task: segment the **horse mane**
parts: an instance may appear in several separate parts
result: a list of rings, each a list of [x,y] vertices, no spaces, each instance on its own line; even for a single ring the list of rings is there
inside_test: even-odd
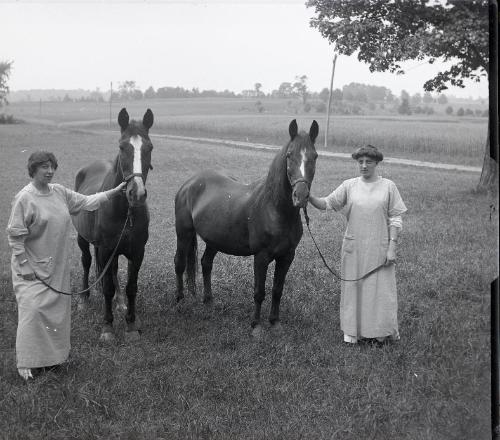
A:
[[[291,142],[290,140],[276,155],[271,163],[264,186],[264,195],[275,204],[278,205],[284,200],[288,198],[281,189],[289,185],[288,180],[286,166],[286,155]]]

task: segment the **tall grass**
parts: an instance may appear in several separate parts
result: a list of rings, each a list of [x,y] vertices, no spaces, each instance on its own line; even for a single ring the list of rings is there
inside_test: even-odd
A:
[[[320,131],[317,147],[335,152],[350,152],[361,145],[373,144],[379,147],[387,156],[475,166],[481,166],[486,142],[487,118],[461,118],[436,115],[427,116],[332,116],[330,121],[329,138],[325,148],[324,143],[326,115],[322,113],[295,114],[287,104],[287,100],[265,100],[266,113],[260,115],[255,108],[255,100],[249,99],[170,99],[121,102],[114,103],[112,115],[116,115],[122,106],[126,106],[131,113],[141,115],[148,106],[154,111],[156,122],[156,133],[164,133],[189,136],[212,137],[277,145],[282,145],[287,141],[288,123],[296,117],[307,130],[313,119],[319,120]],[[16,103],[11,110],[16,118],[39,118],[56,123],[85,125],[106,128],[110,127],[108,103],[43,103],[41,114],[36,103]],[[112,116],[111,127],[115,127],[116,117]]]
[[[214,305],[203,306],[200,295],[186,298],[180,308],[174,306],[175,277],[172,264],[175,247],[173,200],[176,190],[191,173],[210,167],[230,173],[246,182],[264,176],[273,156],[269,153],[231,149],[221,146],[155,139],[152,161],[154,168],[148,179],[148,196],[151,213],[150,239],[139,279],[138,314],[142,329],[141,340],[131,344],[124,340],[124,316],[115,315],[116,343],[109,345],[98,342],[103,304],[101,296],[93,291],[91,309],[83,314],[73,310],[71,361],[59,371],[46,373],[30,384],[25,384],[16,374],[14,346],[17,316],[10,283],[9,252],[5,239],[0,241],[1,293],[0,437],[10,439],[67,438],[110,439],[266,439],[490,439],[489,283],[498,270],[498,209],[490,219],[489,198],[472,193],[478,175],[384,164],[383,174],[396,182],[408,209],[398,250],[397,273],[401,342],[381,348],[368,346],[344,347],[339,326],[339,283],[330,277],[321,263],[309,236],[305,233],[286,281],[281,313],[283,330],[277,333],[266,327],[261,341],[250,338],[253,280],[251,259],[217,254],[213,273]],[[55,128],[24,125],[2,127],[3,190],[0,194],[0,224],[6,225],[11,197],[27,182],[26,159],[33,147],[53,150],[59,161],[56,181],[71,186],[76,169],[97,157],[112,158],[116,153],[116,134],[98,136]],[[337,266],[344,220],[336,214],[310,209],[311,227],[329,262]],[[312,193],[323,196],[356,171],[351,162],[319,158]],[[75,242],[71,263],[73,289],[80,287],[81,270]],[[270,305],[269,294],[262,309],[264,318]],[[124,281],[126,266],[121,260],[120,277]]]

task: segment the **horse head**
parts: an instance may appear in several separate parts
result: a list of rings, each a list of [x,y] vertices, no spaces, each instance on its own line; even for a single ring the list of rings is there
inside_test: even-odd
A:
[[[318,155],[314,145],[319,130],[318,123],[314,120],[311,125],[309,133],[299,132],[296,120],[294,119],[289,126],[290,141],[286,152],[287,170],[287,174],[290,185],[292,189],[292,200],[294,207],[303,208],[307,203],[312,182],[315,172],[316,160]]]
[[[153,124],[154,117],[152,112],[149,108],[145,113],[143,117],[142,123],[134,120],[129,121],[129,115],[124,107],[118,114],[118,123],[121,129],[121,135],[119,143],[119,153],[117,162],[118,166],[118,172],[122,174],[122,179],[127,182],[126,191],[126,196],[130,206],[143,206],[146,200],[147,194],[145,186],[149,170],[152,169],[151,160],[151,154],[153,146],[149,137],[149,130]]]

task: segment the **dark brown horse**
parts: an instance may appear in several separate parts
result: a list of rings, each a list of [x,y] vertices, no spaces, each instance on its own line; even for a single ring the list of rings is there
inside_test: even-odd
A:
[[[254,314],[251,327],[260,327],[261,305],[265,296],[265,283],[268,266],[275,259],[274,281],[272,291],[272,304],[269,319],[273,326],[279,321],[279,307],[286,275],[294,258],[296,248],[303,232],[299,209],[306,205],[315,171],[317,155],[314,145],[319,130],[317,122],[313,121],[309,133],[299,132],[294,119],[289,126],[290,140],[275,157],[271,164],[266,178],[247,185],[211,171],[205,171],[195,175],[182,185],[175,197],[177,248],[175,259],[175,269],[177,281],[177,302],[183,298],[183,274],[187,267],[188,288],[193,295],[196,291],[195,278],[197,242],[197,234],[205,241],[206,248],[201,260],[204,285],[204,302],[212,301],[211,274],[214,257],[219,252],[240,256],[254,255]]]
[[[113,340],[113,318],[112,303],[115,291],[120,292],[117,277],[119,255],[124,255],[128,260],[128,280],[126,286],[126,292],[128,303],[126,318],[127,326],[127,336],[133,338],[138,337],[138,329],[136,324],[135,307],[138,275],[144,256],[145,245],[148,239],[149,213],[146,201],[147,193],[145,186],[148,173],[151,168],[151,153],[153,146],[148,134],[154,119],[152,111],[148,109],[144,115],[142,122],[130,121],[127,111],[124,107],[118,114],[118,123],[121,129],[118,154],[113,161],[98,160],[79,170],[75,180],[75,190],[86,195],[113,188],[125,180],[127,185],[123,195],[114,197],[94,212],[83,211],[72,218],[78,233],[78,244],[82,252],[82,263],[84,271],[83,288],[88,289],[89,271],[92,259],[89,247],[90,243],[94,245],[96,264],[96,272],[100,274],[113,253],[114,248],[119,244],[111,265],[102,279],[101,285],[105,301],[104,323],[101,335],[102,340]],[[89,302],[89,292],[81,295],[80,304],[84,306]],[[123,234],[119,241],[122,230]]]

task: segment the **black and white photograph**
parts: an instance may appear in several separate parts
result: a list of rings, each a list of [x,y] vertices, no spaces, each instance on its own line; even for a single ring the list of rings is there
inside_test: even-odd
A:
[[[498,302],[499,234],[498,201],[498,8],[496,0],[0,0],[0,153],[1,157],[0,324],[0,439],[205,440],[459,440],[500,438]]]

